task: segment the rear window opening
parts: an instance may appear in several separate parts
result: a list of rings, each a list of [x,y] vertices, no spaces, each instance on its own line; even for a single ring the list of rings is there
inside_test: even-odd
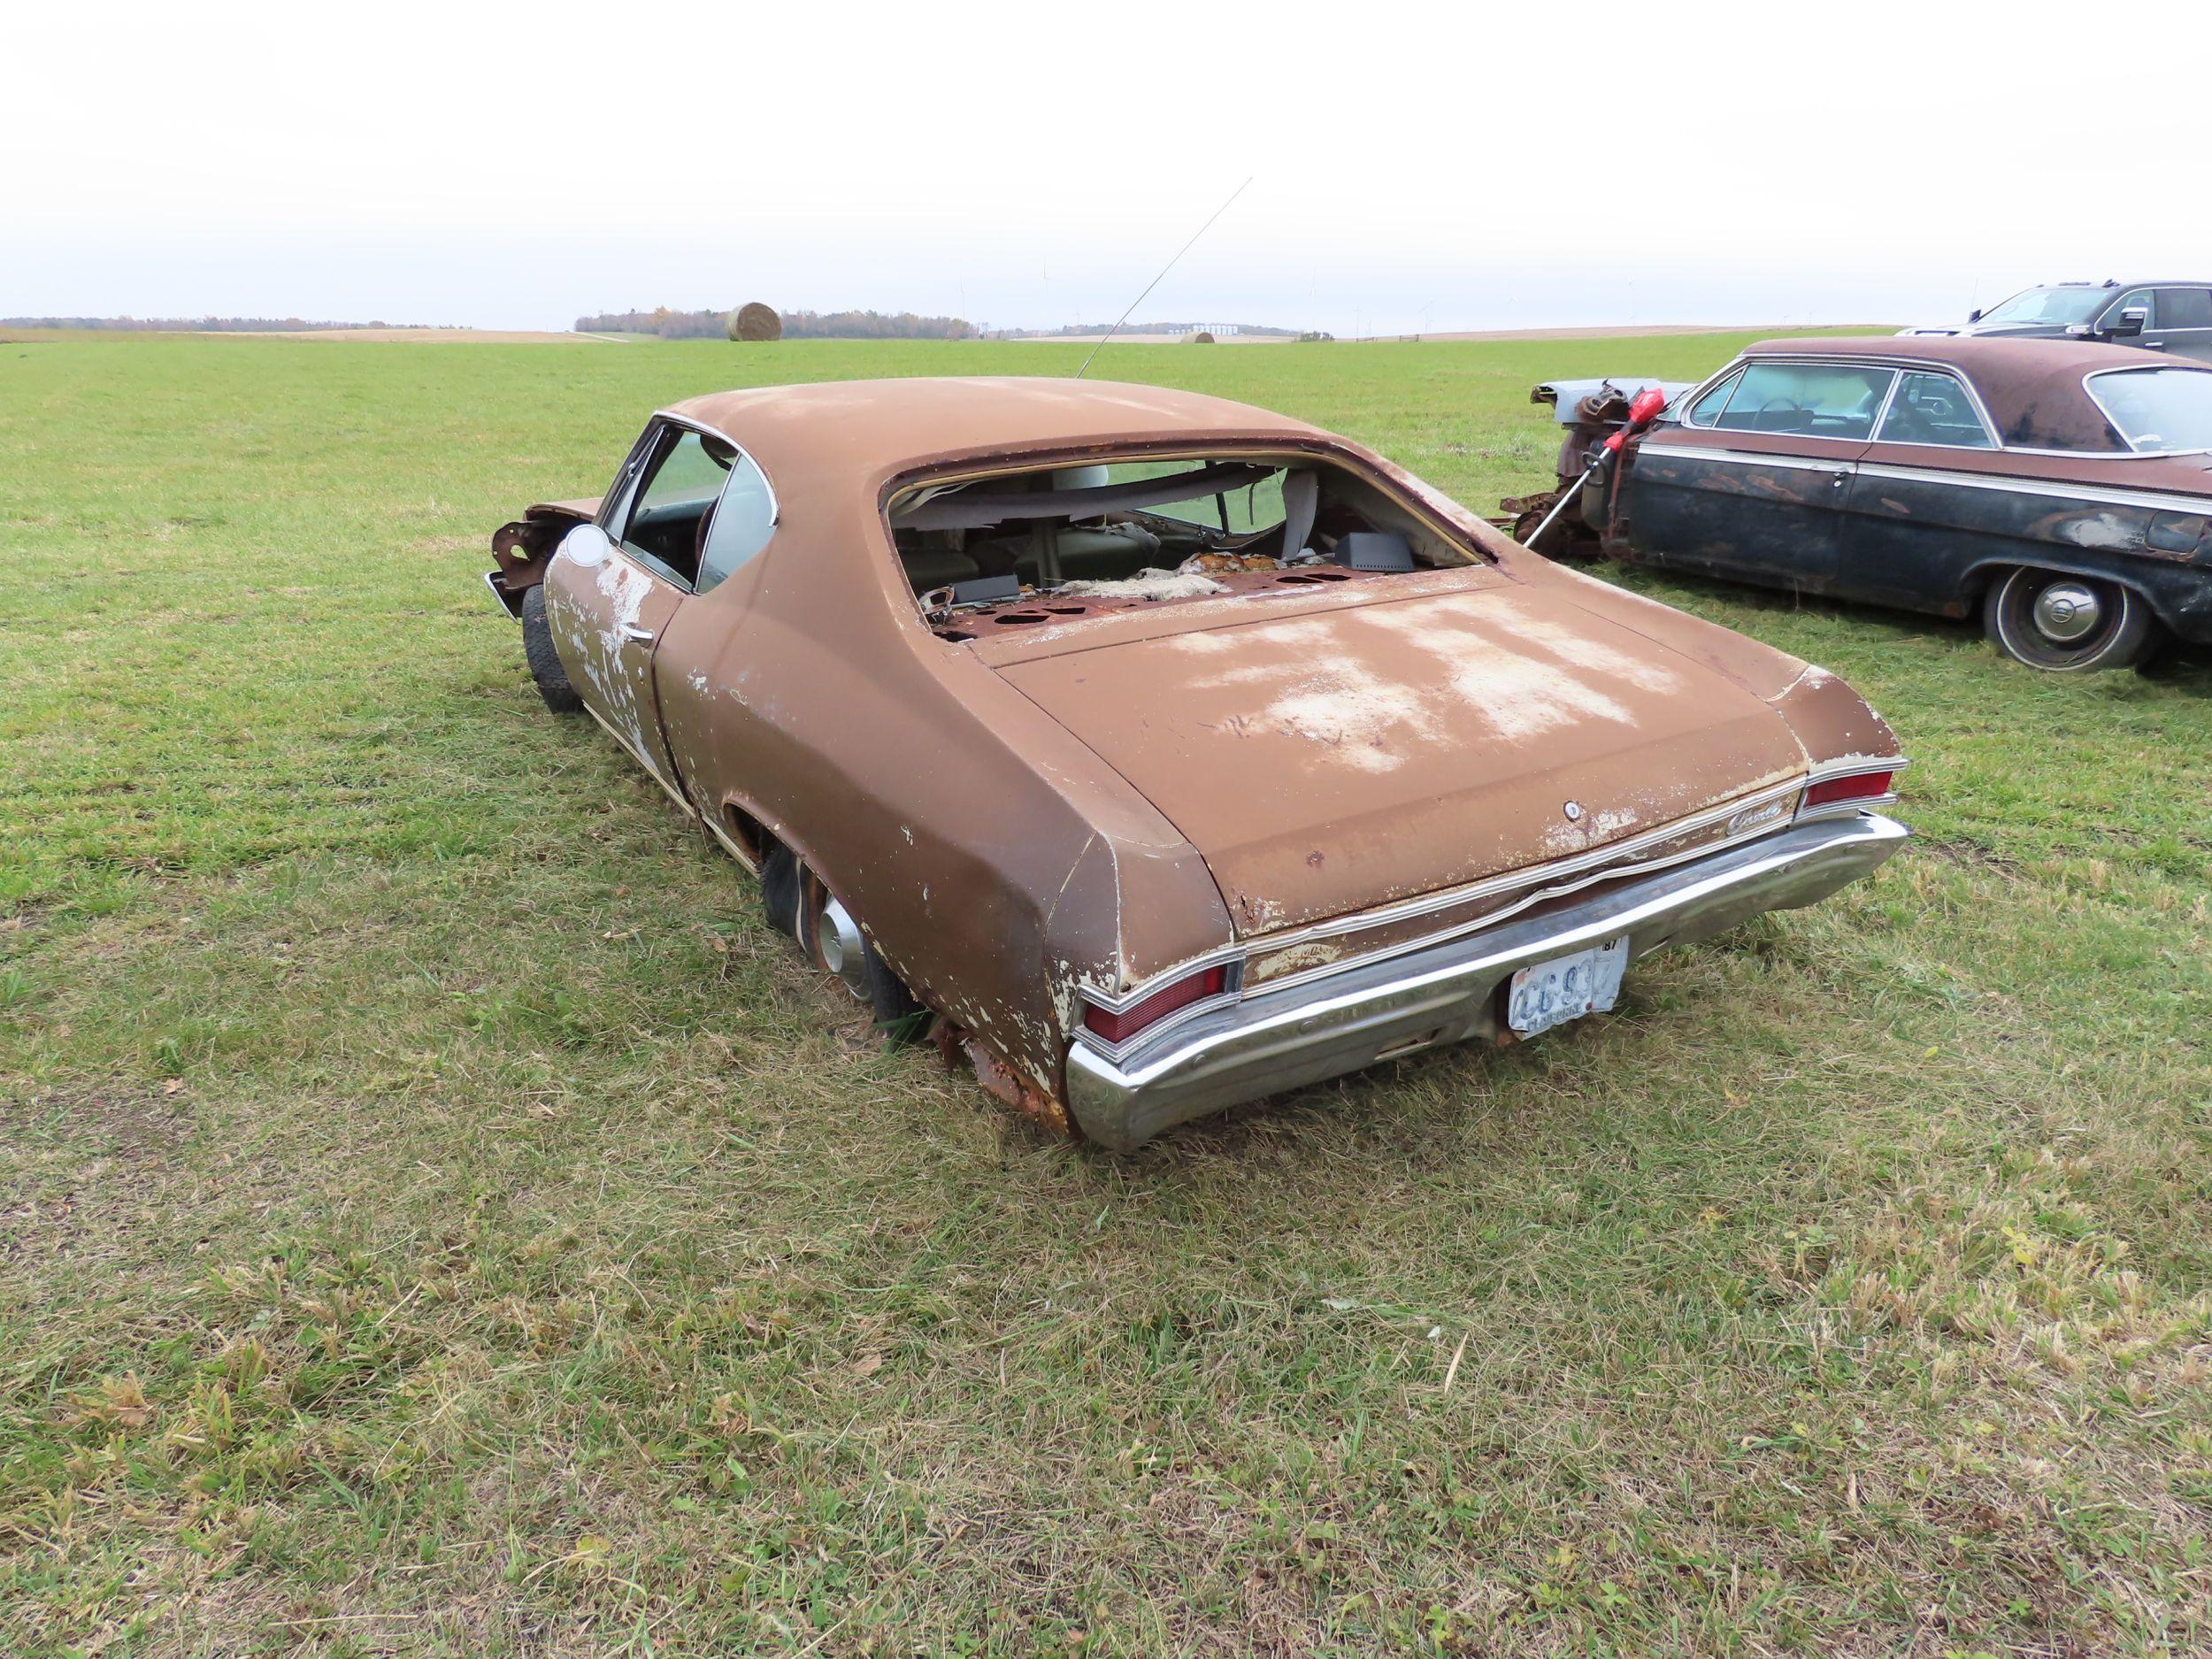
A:
[[[2174,366],[2105,371],[2091,373],[2085,383],[2093,398],[2136,452],[2148,454],[2191,453],[2212,449],[2212,373],[2200,367]]]
[[[1479,557],[1365,478],[1324,460],[1226,455],[1059,466],[911,488],[892,501],[888,518],[904,575],[924,614],[941,637],[957,641],[1148,606],[1265,591],[1299,593],[1477,563]]]

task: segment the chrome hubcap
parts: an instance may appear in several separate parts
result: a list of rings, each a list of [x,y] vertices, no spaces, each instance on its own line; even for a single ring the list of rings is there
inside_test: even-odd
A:
[[[817,945],[825,967],[841,978],[856,996],[866,995],[867,985],[863,941],[854,919],[834,898],[826,898],[817,925]]]
[[[2086,585],[2073,581],[2058,581],[2044,588],[2033,602],[2032,615],[2038,631],[2054,642],[2070,643],[2083,639],[2095,630],[2101,618],[2101,607],[2096,595]]]

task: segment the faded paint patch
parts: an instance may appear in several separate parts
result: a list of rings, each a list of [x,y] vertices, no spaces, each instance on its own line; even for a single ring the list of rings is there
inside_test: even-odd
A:
[[[2107,550],[2124,550],[2139,547],[2142,541],[2141,513],[2132,513],[2124,517],[2117,511],[2107,511],[2062,517],[2051,526],[2055,539],[2085,549]]]
[[[1248,650],[1254,644],[1318,649],[1286,685],[1279,664],[1245,664],[1192,680],[1199,694],[1273,687],[1264,703],[1225,717],[1223,726],[1233,735],[1264,730],[1303,738],[1352,768],[1371,772],[1395,771],[1420,745],[1464,745],[1471,723],[1507,744],[1523,744],[1560,727],[1594,719],[1627,726],[1638,720],[1629,694],[1664,695],[1681,690],[1685,676],[1664,663],[1628,651],[1502,600],[1494,617],[1479,609],[1406,602],[1332,613],[1326,631],[1296,621],[1172,637],[1160,643],[1180,655],[1205,656]]]
[[[626,628],[634,626],[651,589],[651,578],[625,560],[607,559],[595,563],[592,586],[605,603],[595,615],[589,608],[577,613],[575,639],[587,683],[596,695],[599,713],[639,754],[650,756],[653,748],[647,742],[645,711],[639,694],[638,678],[628,672],[623,658]]]

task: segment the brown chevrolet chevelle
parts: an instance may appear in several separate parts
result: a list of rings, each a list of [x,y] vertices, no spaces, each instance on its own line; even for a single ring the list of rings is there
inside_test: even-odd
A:
[[[1852,690],[1816,666],[1532,556],[1369,449],[1300,422],[1231,402],[1138,386],[1026,379],[836,382],[704,396],[655,415],[603,499],[537,505],[496,534],[491,589],[521,624],[532,673],[550,707],[589,711],[735,857],[758,874],[766,912],[902,1037],[929,1032],[1002,1099],[1118,1149],[1195,1116],[1445,1042],[1524,1037],[1613,1002],[1629,958],[1824,896],[1885,861],[1908,833],[1879,812],[1902,761],[1891,731]]]

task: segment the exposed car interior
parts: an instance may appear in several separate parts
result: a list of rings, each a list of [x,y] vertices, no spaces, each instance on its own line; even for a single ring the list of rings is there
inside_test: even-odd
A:
[[[2085,381],[2090,394],[2134,450],[2142,453],[2182,453],[2212,449],[2212,370],[2178,366],[2110,371],[2092,375]]]
[[[1947,373],[1910,372],[1901,374],[1877,435],[1881,442],[1955,448],[1994,449],[1995,442],[1975,409],[1962,382]]]
[[[730,474],[737,452],[733,445],[688,428],[662,426],[641,467],[642,483],[616,528],[625,548],[660,567],[687,588],[696,585],[703,545],[715,504]]]
[[[1065,620],[1127,606],[1210,597],[1276,584],[1306,586],[1475,563],[1479,558],[1363,478],[1325,462],[1223,457],[1093,464],[914,488],[893,502],[888,520],[909,586],[941,636],[967,639],[972,626]]]
[[[1692,426],[1860,440],[1869,437],[1895,372],[1886,367],[1778,361],[1754,363],[1706,393],[1688,411],[1686,422]]]

